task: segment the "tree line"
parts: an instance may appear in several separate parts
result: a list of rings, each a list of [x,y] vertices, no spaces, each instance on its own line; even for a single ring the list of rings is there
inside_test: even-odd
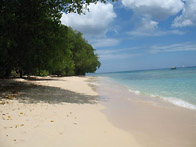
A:
[[[72,29],[62,24],[60,20],[62,15],[62,11],[67,13],[71,12],[82,13],[84,5],[88,6],[91,2],[96,3],[96,0],[1,0],[0,3],[0,71],[0,77],[9,77],[12,71],[15,70],[19,72],[22,77],[23,73],[27,75],[46,75],[50,74],[63,76],[76,75],[83,75],[89,72],[95,72],[101,65],[93,47],[83,38],[81,33]],[[107,2],[104,0],[99,0],[102,2]]]

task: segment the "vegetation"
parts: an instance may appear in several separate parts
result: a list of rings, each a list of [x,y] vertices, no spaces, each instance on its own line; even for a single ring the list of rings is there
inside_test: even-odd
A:
[[[83,38],[81,33],[73,30],[69,27],[62,25],[60,19],[63,11],[67,13],[71,12],[82,13],[82,7],[91,3],[96,3],[98,0],[0,0],[0,30],[1,34],[0,39],[0,77],[9,77],[12,71],[19,71],[21,78],[23,74],[30,75],[37,75],[44,76],[50,74],[65,76],[70,75],[83,75],[88,72],[94,72],[101,66],[97,56],[94,52],[93,47]],[[102,2],[107,2],[104,0],[99,0]]]

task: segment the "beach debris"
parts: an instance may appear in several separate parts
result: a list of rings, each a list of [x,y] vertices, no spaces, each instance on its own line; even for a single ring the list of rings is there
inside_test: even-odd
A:
[[[15,125],[15,128],[19,127],[17,126],[19,125]]]
[[[23,113],[24,112],[20,112],[21,116]]]
[[[15,141],[16,141],[16,139],[12,140]]]
[[[0,104],[4,105],[6,102],[4,101],[0,101]]]
[[[54,120],[49,121],[52,122],[54,122]]]
[[[72,112],[69,113],[72,114]]]
[[[76,121],[74,124],[77,125]]]
[[[22,126],[24,126],[24,124],[19,125]]]
[[[11,115],[10,117],[9,115],[7,120],[12,120]]]
[[[1,114],[4,115],[6,114]]]

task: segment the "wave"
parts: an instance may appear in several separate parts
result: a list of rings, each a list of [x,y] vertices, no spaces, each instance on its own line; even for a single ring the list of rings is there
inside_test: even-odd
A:
[[[196,106],[192,104],[190,104],[190,103],[183,100],[171,97],[160,97],[167,101],[175,105],[186,108],[193,110],[196,110]]]
[[[128,91],[134,93],[138,95],[142,93],[141,92],[137,90],[134,90],[128,89]]]
[[[195,105],[180,99],[172,97],[163,97],[158,95],[150,94],[146,94],[148,95],[155,98],[160,98],[164,100],[177,106],[178,106],[189,109],[194,110],[196,110],[196,106]],[[138,95],[140,94],[144,94],[140,91],[136,90],[128,89],[128,91],[134,93]]]

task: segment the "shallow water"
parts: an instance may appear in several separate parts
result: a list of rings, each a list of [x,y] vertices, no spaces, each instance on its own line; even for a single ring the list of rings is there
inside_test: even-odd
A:
[[[96,76],[106,77],[116,82],[121,85],[126,87],[128,91],[133,92],[137,94],[146,95],[154,97],[158,99],[163,99],[176,105],[187,108],[196,110],[196,67],[191,67],[187,68],[178,68],[175,70],[166,69],[154,70],[137,71],[121,72],[112,73],[100,74],[96,74]]]

